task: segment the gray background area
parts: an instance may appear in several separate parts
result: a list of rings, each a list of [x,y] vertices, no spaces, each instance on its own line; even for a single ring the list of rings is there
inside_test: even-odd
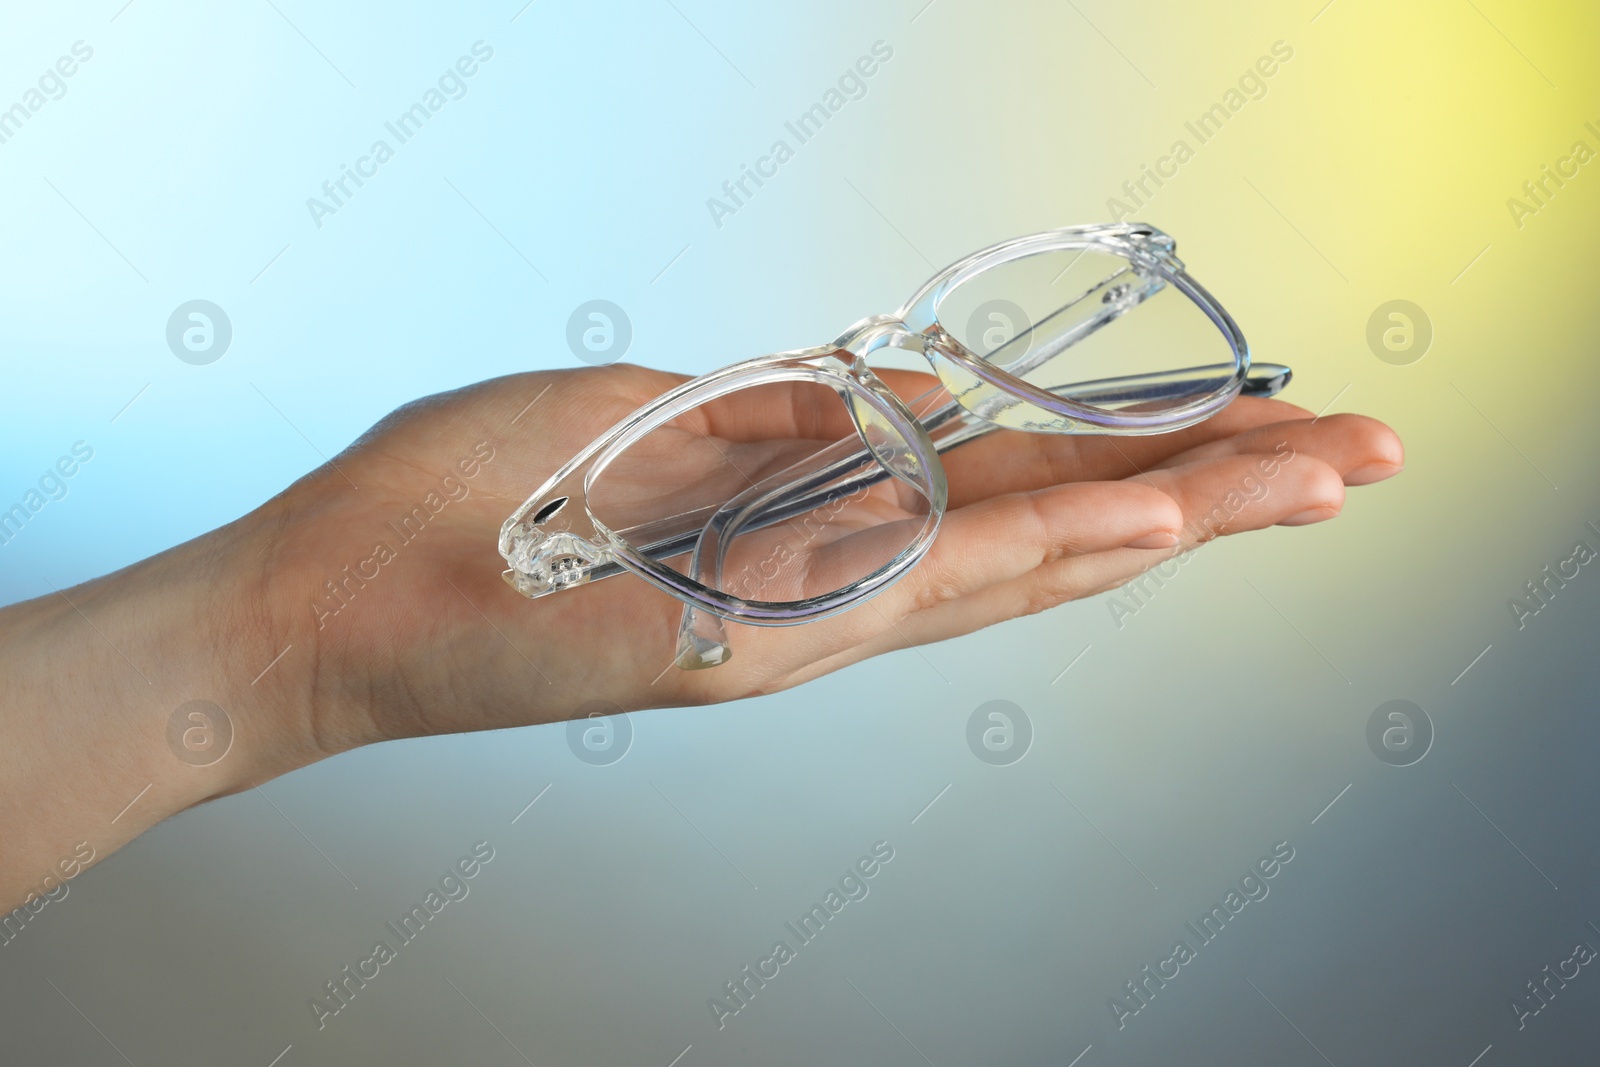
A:
[[[562,726],[390,744],[337,758],[170,820],[80,878],[0,951],[0,1061],[22,1064],[814,1064],[1540,1064],[1582,1062],[1600,1037],[1600,973],[1589,965],[1520,1030],[1511,1003],[1583,941],[1600,949],[1596,695],[1600,690],[1600,566],[1589,564],[1521,627],[1508,602],[1583,541],[1600,550],[1592,247],[1600,205],[1592,163],[1520,227],[1505,202],[1600,120],[1594,13],[1575,5],[1306,3],[933,5],[473,4],[445,15],[409,5],[333,13],[286,0],[230,8],[118,0],[35,13],[0,42],[1,103],[80,38],[97,50],[69,87],[0,148],[6,393],[0,467],[7,504],[72,440],[93,440],[97,459],[0,554],[0,603],[41,595],[175,544],[250,509],[407,398],[511,370],[578,365],[564,340],[568,314],[585,299],[614,299],[633,320],[632,360],[691,372],[827,338],[861,315],[891,308],[935,267],[996,239],[1111,216],[1110,198],[1279,39],[1296,55],[1139,213],[1176,235],[1187,262],[1243,323],[1261,358],[1296,365],[1291,398],[1312,410],[1360,410],[1395,424],[1409,447],[1403,476],[1353,494],[1340,521],[1211,544],[1120,621],[1103,596],[932,648],[897,653],[783,694],[721,707],[629,715],[631,747],[607,766],[579,760]],[[496,57],[356,198],[317,228],[304,201],[476,39]],[[879,39],[896,55],[758,195],[716,226],[704,203]],[[495,850],[468,888],[320,1030],[309,1003],[481,840]],[[708,1004],[880,840],[894,858],[722,1029]],[[1120,1021],[1110,1004],[1281,841],[1294,857],[1138,1014]],[[202,296],[232,316],[232,349],[208,367],[174,360],[162,332],[172,307]],[[1368,317],[1395,298],[1425,307],[1435,336],[1425,358],[1396,367],[1368,350]],[[1421,760],[1395,767],[1368,744],[1368,719],[1394,699],[1421,707],[1433,738]],[[969,718],[991,700],[1015,704],[1033,732],[1022,759],[997,767],[968,747]]]

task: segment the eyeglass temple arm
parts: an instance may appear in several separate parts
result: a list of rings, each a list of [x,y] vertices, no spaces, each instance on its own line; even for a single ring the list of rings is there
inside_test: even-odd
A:
[[[869,467],[850,479],[839,479],[862,465],[868,453],[853,436],[820,450],[800,462],[811,473],[786,485],[782,480],[794,467],[770,476],[759,484],[783,486],[782,502],[764,505],[772,509],[742,526],[756,530],[799,516],[891,476],[880,467]],[[1174,392],[1181,394],[1195,391],[1197,384],[1234,374],[1232,363],[1181,371],[1127,376],[1057,387],[1051,391],[1068,398],[1104,404],[1154,398]],[[726,505],[712,505],[617,532],[619,536],[652,557],[666,559],[692,551],[709,520]],[[952,400],[920,417],[939,454],[992,433],[1001,428],[974,415]],[[1289,383],[1293,374],[1289,366],[1254,362],[1248,373],[1240,395],[1273,397]],[[588,575],[590,582],[622,573],[623,568],[614,562],[594,565]],[[936,388],[910,402],[913,411],[931,402],[942,390]]]

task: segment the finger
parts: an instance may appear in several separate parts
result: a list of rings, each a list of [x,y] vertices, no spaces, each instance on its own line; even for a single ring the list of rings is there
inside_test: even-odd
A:
[[[979,628],[1011,617],[1035,613],[1069,600],[1091,596],[1125,583],[1153,565],[1214,538],[1278,525],[1309,521],[1306,515],[1335,516],[1342,505],[1344,488],[1336,470],[1319,460],[1303,455],[1264,475],[1265,456],[1230,456],[1151,474],[1148,480],[1178,503],[1184,515],[1182,544],[1167,553],[1152,553],[1123,548],[1044,563],[1029,574],[980,590],[963,603],[940,605],[924,619],[907,619],[900,624],[912,636],[926,631],[928,640],[941,640],[957,627]]]
[[[1269,424],[1187,449],[1158,464],[1156,468],[1180,466],[1196,461],[1250,453],[1278,453],[1284,450],[1312,454],[1338,471],[1346,485],[1368,484],[1389,477],[1404,468],[1404,450],[1398,436],[1386,425],[1368,417],[1354,414],[1338,414],[1318,419]]]
[[[1309,452],[1276,452],[1265,454],[1228,455],[1150,472],[1135,479],[1160,489],[1179,503],[1185,517],[1184,540],[1195,544],[1218,536],[1276,524],[1299,525],[1335,516],[1342,510],[1346,491],[1338,470]]]
[[[1159,471],[1120,482],[1073,483],[986,500],[948,513],[935,544],[919,566],[883,599],[902,616],[1031,574],[1046,563],[1125,547],[1133,541],[1170,548],[1180,543],[1192,545],[1219,535],[1272,525],[1314,509],[1336,514],[1343,504],[1344,487],[1336,470],[1312,456],[1298,455],[1286,460],[1274,454],[1229,456]],[[1137,488],[1157,490],[1153,495],[1127,491]],[[1177,534],[1161,544],[1160,534]]]
[[[1310,416],[1305,410],[1277,399],[1243,397],[1201,424],[1170,433],[1136,437],[1105,435],[1066,435],[997,431],[944,454],[953,509],[995,495],[1029,491],[1068,481],[1101,481],[1125,478],[1158,465],[1187,450],[1258,428]],[[817,383],[779,382],[737,391],[707,402],[689,416],[702,434],[728,441],[753,444],[780,438],[827,442],[850,438],[856,433],[849,410],[834,391]],[[932,392],[932,398],[915,403],[914,411],[923,416],[949,398],[933,374],[888,368],[879,377],[909,404]]]
[[[1004,431],[986,436],[949,452],[944,457],[953,508],[999,493],[1024,492],[1067,481],[1100,481],[1126,478],[1152,468],[1190,449],[1266,426],[1310,415],[1302,409],[1277,399],[1242,397],[1203,423],[1170,433],[1133,437],[1110,435],[1062,435]]]
[[[935,542],[920,564],[888,591],[867,604],[796,634],[804,645],[791,645],[791,653],[809,669],[851,649],[873,649],[850,660],[907,643],[895,633],[904,620],[938,604],[959,599],[980,589],[1028,574],[1047,562],[1080,555],[1100,553],[1133,543],[1168,548],[1178,543],[1183,517],[1176,503],[1163,492],[1135,481],[1070,484],[990,499],[946,515]]]
[[[913,592],[909,611],[885,594],[886,609],[903,609],[875,635],[819,663],[819,673],[896,648],[950,639],[1015,617],[1036,613],[1070,600],[1088,597],[1125,583],[1152,566],[1218,536],[1280,524],[1308,512],[1337,514],[1344,488],[1336,470],[1312,457],[1302,456],[1281,465],[1271,477],[1262,474],[1263,456],[1232,456],[1153,474],[1148,481],[1181,508],[1183,537],[1179,546],[1160,552],[1123,546],[1059,555],[1035,545],[1036,565],[1019,571],[1015,564],[1028,556],[1014,553],[1009,567],[998,563],[989,569],[950,569],[950,561],[967,559],[975,547],[952,544],[962,537],[974,537],[980,552],[985,532],[981,525],[956,524],[941,533],[942,554],[929,553],[940,574],[952,574],[955,580],[927,580]],[[917,581],[921,567],[901,584]]]
[[[1176,453],[1262,425],[1310,417],[1306,410],[1278,399],[1241,397],[1216,415],[1197,425],[1170,433],[1141,436],[1041,434],[1002,430],[968,443],[944,455],[955,507],[995,493],[1023,492],[1066,481],[1121,479],[1153,466]],[[696,411],[702,432],[728,441],[755,442],[780,436],[832,442],[855,433],[849,410],[834,391],[813,382],[779,382],[742,390],[709,401]],[[950,399],[934,374],[886,368],[878,376],[922,417]]]
[[[1103,552],[1133,544],[1155,548],[1170,547],[1180,542],[1184,514],[1178,502],[1158,487],[1131,481],[1074,483],[987,500],[947,514],[935,544],[917,568],[886,596],[885,608],[902,617],[984,587],[1020,577],[1051,561]]]

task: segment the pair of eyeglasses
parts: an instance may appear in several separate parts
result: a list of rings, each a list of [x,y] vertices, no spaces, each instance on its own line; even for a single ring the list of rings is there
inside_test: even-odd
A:
[[[1274,396],[1291,378],[1288,366],[1251,364],[1247,342],[1229,314],[1184,268],[1171,237],[1146,224],[1077,226],[1025,236],[983,249],[941,270],[894,313],[862,319],[831,344],[754,358],[691,380],[644,405],[591,443],[542,485],[503,524],[498,542],[508,584],[530,599],[628,571],[683,602],[675,662],[683,670],[716,666],[732,655],[724,620],[769,627],[810,622],[856,606],[901,579],[929,551],[946,508],[947,484],[940,453],[1002,429],[1059,434],[1148,435],[1186,428],[1214,415],[1239,395]],[[908,402],[886,385],[870,366],[894,352],[923,358],[940,384]]]

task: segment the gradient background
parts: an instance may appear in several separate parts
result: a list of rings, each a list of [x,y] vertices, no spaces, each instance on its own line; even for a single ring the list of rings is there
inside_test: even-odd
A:
[[[0,952],[0,1059],[21,1064],[679,1064],[1497,1064],[1563,1062],[1600,1038],[1600,977],[1587,969],[1519,1033],[1508,1003],[1600,922],[1599,569],[1587,568],[1520,631],[1507,602],[1598,524],[1594,274],[1600,162],[1592,162],[1519,228],[1505,202],[1600,124],[1599,15],[1578,2],[972,3],[722,5],[686,0],[618,4],[320,5],[106,0],[13,13],[0,40],[0,106],[8,106],[80,38],[95,55],[0,151],[0,341],[4,362],[0,502],[9,507],[77,439],[95,456],[0,554],[0,603],[33,597],[126,564],[245,513],[408,398],[511,371],[576,365],[563,338],[574,306],[605,297],[632,318],[631,360],[691,372],[826,338],[864,314],[892,308],[936,267],[996,239],[1110,216],[1108,201],[1280,39],[1295,54],[1143,210],[1242,324],[1260,359],[1293,363],[1292,399],[1313,410],[1360,410],[1392,423],[1408,445],[1405,475],[1352,495],[1341,521],[1213,544],[1119,629],[1103,596],[927,650],[902,652],[759,702],[631,716],[632,750],[608,767],[580,762],[560,726],[393,744],[344,756],[173,819],[78,879]],[[307,1002],[480,838],[498,854],[422,936],[319,1033]],[[706,1003],[878,839],[895,860],[721,1032]],[[480,38],[495,58],[321,230],[304,204]],[[895,56],[757,196],[718,229],[704,203],[880,39]],[[1279,840],[1296,859],[1121,1031],[1107,1003]],[[1364,731],[1374,709],[1395,698],[1420,704],[1437,734],[1424,760],[1399,769],[1374,758]],[[224,359],[192,367],[165,346],[167,316],[195,297],[222,305],[235,333]],[[1393,298],[1423,307],[1435,336],[1421,361],[1394,367],[1368,350],[1367,319]],[[968,717],[991,699],[1023,708],[1035,736],[1020,763],[992,767],[967,748]]]

